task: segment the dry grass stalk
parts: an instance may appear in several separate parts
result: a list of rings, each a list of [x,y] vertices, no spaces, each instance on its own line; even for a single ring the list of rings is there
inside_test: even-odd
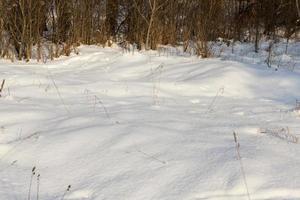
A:
[[[39,196],[40,186],[40,174],[38,174],[37,177],[37,188],[36,199],[39,200]]]
[[[160,92],[161,78],[164,66],[163,64],[160,64],[158,67],[153,70],[151,67],[152,80],[153,86],[152,91],[152,95],[153,103],[154,105],[158,105],[159,104]],[[154,78],[156,77],[157,79]]]
[[[34,177],[36,173],[35,169],[36,171],[36,169],[35,165],[32,169],[31,177],[29,187],[28,196],[28,200],[32,199],[31,198],[31,192],[33,177]]]
[[[64,200],[66,195],[70,190],[71,189],[71,185],[68,185],[68,186],[63,195],[62,196],[61,200]]]
[[[224,94],[225,90],[225,88],[223,87],[221,88],[219,88],[219,89],[215,96],[211,102],[206,112],[207,113],[212,112],[213,110],[213,108],[217,101],[219,97],[220,97]]]
[[[99,104],[100,104],[104,111],[107,118],[111,120],[110,114],[109,113],[106,107],[99,97],[96,95],[94,95],[95,100],[94,105],[94,113],[96,110],[96,105]]]
[[[245,187],[248,199],[248,200],[252,200],[251,199],[250,195],[247,181],[245,172],[241,156],[240,155],[240,144],[239,144],[237,135],[234,131],[233,134],[235,145],[235,147],[237,155],[237,157],[239,161],[241,172],[242,174]]]
[[[6,79],[3,79],[0,89],[0,97],[3,95],[1,94],[4,88],[5,80]]]

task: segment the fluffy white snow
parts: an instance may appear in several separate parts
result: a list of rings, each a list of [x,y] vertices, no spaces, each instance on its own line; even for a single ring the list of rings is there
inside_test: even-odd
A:
[[[236,150],[232,132],[238,133],[239,150],[251,199],[300,199],[300,145],[297,140],[300,135],[300,114],[296,106],[296,99],[300,100],[300,75],[298,71],[268,69],[264,63],[260,62],[255,63],[231,61],[220,59],[200,59],[193,57],[169,55],[161,56],[156,52],[125,54],[118,48],[101,48],[93,46],[80,48],[80,55],[61,59],[44,64],[28,63],[11,63],[7,61],[0,61],[0,79],[7,79],[0,101],[0,200],[19,200],[28,199],[32,167],[36,166],[37,173],[33,178],[31,190],[31,199],[37,199],[37,182],[36,175],[40,173],[39,200],[61,200],[69,184],[72,186],[63,199],[76,200],[123,200],[127,199],[140,200],[179,200],[248,199],[246,188]],[[300,67],[295,53],[296,70]]]

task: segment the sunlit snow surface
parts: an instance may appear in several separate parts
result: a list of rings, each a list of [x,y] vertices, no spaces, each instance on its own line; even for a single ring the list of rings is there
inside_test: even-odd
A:
[[[124,53],[118,48],[101,48],[93,46],[80,48],[80,54],[41,64],[0,62],[0,79],[7,79],[0,101],[0,200],[28,200],[32,166],[36,166],[37,173],[33,178],[31,189],[31,200],[36,199],[37,191],[36,175],[40,173],[39,200],[60,200],[65,192],[68,185],[72,186],[63,198],[71,200],[179,200],[248,199],[240,163],[238,159],[232,132],[238,133],[239,150],[251,199],[300,199],[300,142],[289,140],[289,134],[295,138],[300,138],[300,112],[296,107],[296,99],[300,100],[300,75],[298,71],[268,69],[263,63],[249,63],[219,59],[199,59],[195,57],[168,55],[160,55],[154,52],[134,53]],[[290,132],[280,133],[284,128]],[[297,62],[295,68],[300,67]]]

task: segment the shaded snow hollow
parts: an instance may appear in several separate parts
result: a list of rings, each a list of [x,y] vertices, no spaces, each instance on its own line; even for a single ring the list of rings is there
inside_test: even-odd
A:
[[[40,200],[60,200],[68,185],[73,185],[63,198],[71,200],[123,200],[127,199],[142,200],[179,200],[248,199],[245,185],[233,138],[233,131],[237,133],[240,146],[239,150],[251,199],[300,199],[300,144],[288,138],[300,138],[300,115],[295,103],[300,97],[300,76],[299,72],[274,71],[260,64],[246,64],[218,59],[198,59],[193,57],[175,56],[160,56],[154,53],[123,54],[118,48],[100,48],[92,46],[80,48],[81,55],[64,58],[44,64],[17,64],[0,61],[0,79],[7,79],[1,99],[0,116],[0,200],[20,200],[27,199],[32,167],[36,165],[37,173],[41,174],[39,188]],[[31,199],[36,199],[37,183],[35,175],[32,182]]]

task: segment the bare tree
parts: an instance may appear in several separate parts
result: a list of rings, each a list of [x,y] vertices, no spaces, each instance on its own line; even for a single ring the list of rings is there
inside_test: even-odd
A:
[[[159,44],[169,44],[174,45],[183,44],[186,51],[192,44],[197,54],[206,57],[210,55],[208,42],[220,37],[228,40],[253,42],[258,52],[259,39],[263,34],[269,37],[283,37],[288,40],[299,32],[300,23],[299,0],[266,0],[262,1],[256,0],[138,0],[10,0],[0,0],[0,57],[7,57],[11,54],[15,54],[18,59],[30,60],[37,48],[37,59],[40,60],[44,42],[51,42],[49,49],[52,58],[62,55],[69,55],[75,46],[82,44],[111,44],[111,42],[124,42],[134,44],[140,49],[156,49]]]
[[[149,44],[150,42],[151,33],[154,21],[158,11],[169,1],[166,0],[162,1],[156,0],[151,0],[145,1],[149,3],[148,4],[147,6],[151,9],[149,9],[149,13],[143,14],[138,5],[136,1],[137,0],[134,0],[134,3],[138,12],[143,19],[144,19],[147,24],[148,28],[147,26],[146,44],[146,49],[149,50],[150,48]]]

